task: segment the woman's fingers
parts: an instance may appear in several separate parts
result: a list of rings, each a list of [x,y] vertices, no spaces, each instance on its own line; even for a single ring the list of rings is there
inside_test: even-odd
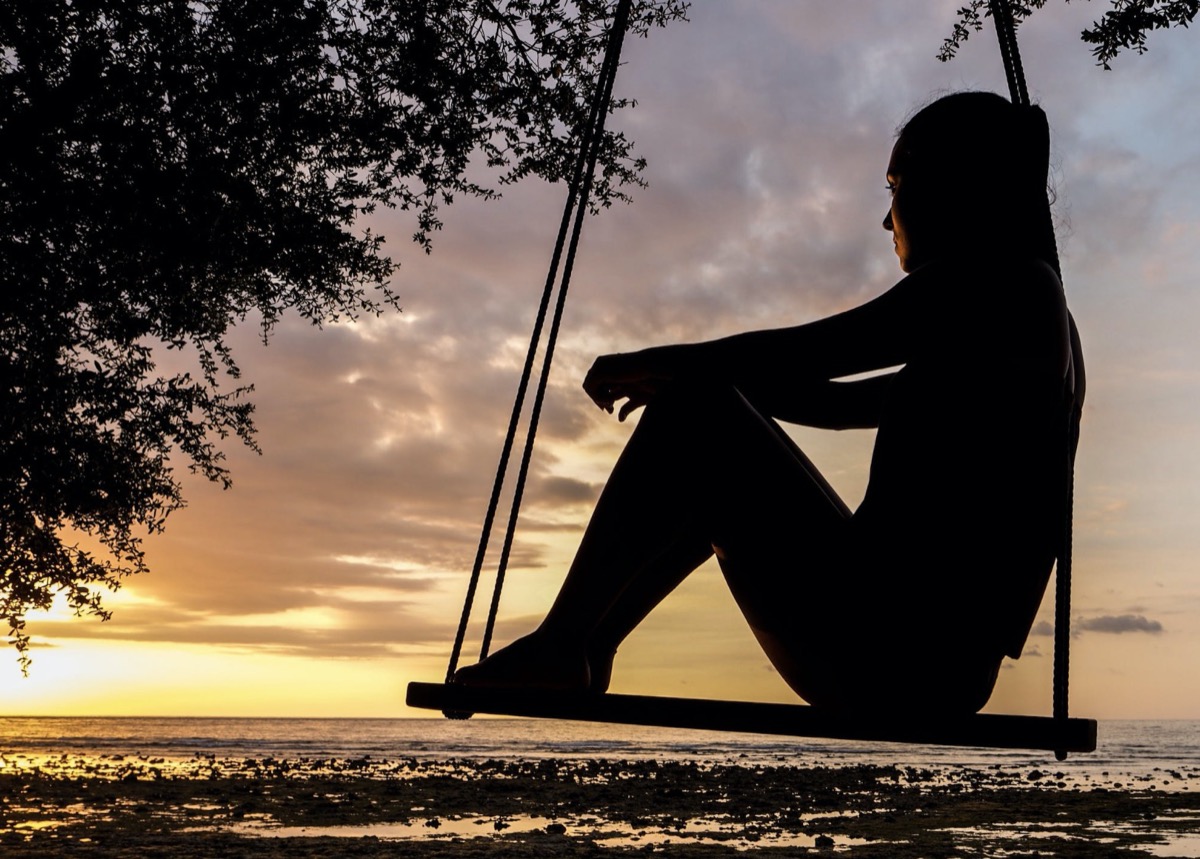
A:
[[[628,362],[622,361],[625,356],[619,355],[603,355],[596,359],[586,376],[583,385],[585,391],[597,405],[611,413],[615,402],[629,395],[627,389],[630,384],[636,384],[637,379],[643,374],[628,366]]]
[[[644,406],[650,401],[650,397],[630,397],[622,406],[618,414],[618,419],[623,422],[629,414]]]
[[[655,397],[667,380],[661,373],[656,373],[645,358],[650,352],[620,353],[600,356],[595,361],[585,377],[583,384],[585,392],[599,407],[611,414],[619,400],[626,400],[618,412],[619,419],[624,420],[630,413],[647,404]]]
[[[620,386],[612,391],[610,398],[606,400],[603,406],[611,414],[618,400],[625,400],[617,413],[619,420],[624,421],[629,414],[651,402],[658,393],[661,387],[661,383],[654,380],[643,380],[638,382]]]
[[[620,420],[624,420],[628,414],[650,402],[659,389],[659,384],[649,380],[642,380],[635,382],[616,383],[605,385],[595,385],[586,390],[597,406],[612,414],[616,404],[619,400],[625,400],[618,414]]]
[[[589,397],[595,402],[597,406],[611,413],[615,402],[619,397],[613,385],[596,382],[591,382],[585,381],[584,388]]]

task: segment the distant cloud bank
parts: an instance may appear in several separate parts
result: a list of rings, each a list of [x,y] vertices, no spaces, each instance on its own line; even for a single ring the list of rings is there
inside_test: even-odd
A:
[[[1081,618],[1073,623],[1075,633],[1086,631],[1104,633],[1144,632],[1157,634],[1165,631],[1161,622],[1140,615],[1128,614],[1121,615],[1103,615],[1090,618]],[[1042,636],[1052,636],[1054,632],[1054,625],[1047,621],[1039,621],[1031,630],[1031,635]]]
[[[1110,633],[1139,632],[1158,633],[1163,631],[1163,625],[1158,621],[1147,618],[1142,615],[1125,614],[1121,615],[1107,615],[1081,619],[1078,623],[1079,629],[1087,631]]]

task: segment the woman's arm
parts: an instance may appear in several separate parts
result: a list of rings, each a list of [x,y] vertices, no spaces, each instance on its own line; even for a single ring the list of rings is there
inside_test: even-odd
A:
[[[877,417],[883,382],[832,383],[834,378],[900,365],[907,362],[914,302],[929,277],[918,272],[870,302],[839,314],[799,326],[750,332],[707,342],[655,347],[636,352],[600,356],[584,379],[584,390],[600,407],[611,413],[617,401],[626,399],[619,412],[620,419],[650,401],[665,383],[679,379],[705,384],[736,387],[767,414],[785,420],[807,414],[817,426],[860,426]]]
[[[816,428],[836,430],[874,428],[879,425],[885,401],[897,373],[892,372],[854,381],[822,381],[796,385],[783,396],[773,391],[758,392],[752,389],[738,389],[761,414],[782,421]]]

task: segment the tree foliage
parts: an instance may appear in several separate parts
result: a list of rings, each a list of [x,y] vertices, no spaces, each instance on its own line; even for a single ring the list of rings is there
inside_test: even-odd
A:
[[[1147,50],[1146,38],[1151,31],[1176,26],[1188,27],[1200,10],[1200,0],[1110,0],[1111,8],[1081,34],[1082,41],[1091,45],[1098,64],[1107,70],[1111,68],[1110,63],[1122,50],[1131,49],[1140,55]],[[960,8],[951,35],[946,39],[938,56],[944,61],[952,58],[971,33],[982,29],[983,19],[989,15],[988,0],[972,0],[968,5]],[[1015,0],[1010,4],[1014,18],[1018,24],[1045,4],[1047,0]]]
[[[228,485],[219,442],[232,436],[253,447],[252,404],[226,340],[231,325],[250,319],[261,325],[264,338],[289,308],[315,324],[380,312],[397,304],[389,280],[395,268],[379,237],[356,226],[358,217],[384,205],[412,213],[415,241],[428,252],[441,208],[459,195],[492,198],[503,185],[532,175],[555,181],[566,175],[596,78],[613,5],[601,0],[13,0],[0,6],[0,343],[0,612],[26,665],[25,614],[63,593],[75,612],[106,616],[100,597],[125,575],[146,570],[140,535],[158,530],[183,500],[173,462]],[[639,179],[640,164],[623,134],[609,131],[603,141],[594,205],[607,206]],[[637,35],[684,15],[683,0],[637,0],[630,25]]]

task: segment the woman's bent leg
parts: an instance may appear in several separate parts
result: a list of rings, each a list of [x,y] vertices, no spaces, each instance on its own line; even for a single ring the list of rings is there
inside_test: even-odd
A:
[[[597,662],[597,686],[607,687],[607,668],[617,645],[656,604],[717,549],[772,557],[777,562],[733,575],[725,571],[735,597],[753,627],[766,608],[802,593],[802,576],[829,576],[827,541],[845,525],[849,512],[826,482],[776,425],[759,415],[734,388],[707,389],[677,384],[649,405],[605,487],[558,597],[538,630],[458,675],[458,681],[478,685],[527,685],[570,689],[590,683],[589,656]],[[807,550],[819,546],[811,558]]]

